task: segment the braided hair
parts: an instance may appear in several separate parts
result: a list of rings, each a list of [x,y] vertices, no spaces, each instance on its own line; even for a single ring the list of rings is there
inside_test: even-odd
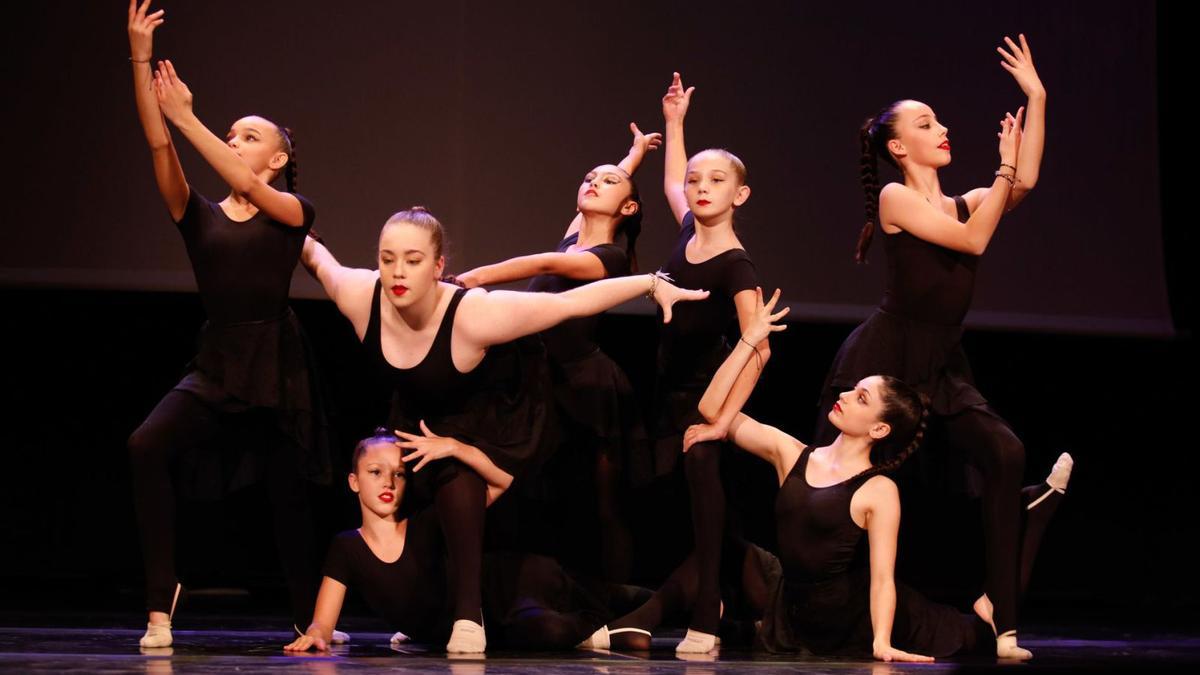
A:
[[[859,132],[861,152],[860,161],[860,176],[866,203],[866,221],[860,233],[855,254],[855,261],[864,264],[873,236],[875,224],[878,219],[880,188],[878,174],[878,158],[881,157],[895,168],[900,169],[898,164],[887,148],[887,143],[896,137],[895,127],[896,111],[901,101],[897,101],[884,108],[875,115],[864,122]]]
[[[929,415],[929,398],[898,378],[882,375],[881,400],[884,406],[879,420],[889,425],[891,429],[889,434],[872,444],[870,452],[872,467],[858,475],[867,476],[893,472],[919,447],[923,440]]]
[[[617,232],[624,234],[626,241],[626,256],[629,261],[631,274],[638,274],[638,269],[636,251],[636,242],[642,230],[643,212],[643,205],[637,184],[630,175],[626,174],[631,190],[629,199],[638,205],[637,211],[631,215],[624,218],[619,225]]]

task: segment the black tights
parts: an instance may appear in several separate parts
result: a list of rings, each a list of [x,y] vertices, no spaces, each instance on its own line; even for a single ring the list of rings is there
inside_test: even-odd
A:
[[[172,390],[159,403],[128,441],[134,498],[146,574],[146,601],[148,611],[171,613],[177,581],[175,572],[176,488],[173,469],[184,452],[219,452],[223,443],[235,442],[245,434],[264,439],[269,453],[265,477],[278,552],[289,589],[294,621],[300,627],[311,621],[319,579],[313,537],[313,523],[307,485],[297,468],[295,448],[291,441],[275,430],[267,413],[262,411],[234,414],[211,409],[190,393]]]
[[[482,552],[487,493],[487,485],[479,474],[455,460],[447,459],[432,463],[424,469],[434,471],[434,502],[446,543],[450,569],[450,583],[454,599],[454,620],[465,619],[477,622],[482,620],[481,599]]]
[[[720,589],[719,584],[722,542],[725,532],[726,501],[720,474],[720,456],[723,444],[718,442],[702,442],[692,446],[684,457],[684,468],[689,490],[694,538],[694,557],[697,575],[695,600],[689,628],[709,634],[716,634],[720,617]]]

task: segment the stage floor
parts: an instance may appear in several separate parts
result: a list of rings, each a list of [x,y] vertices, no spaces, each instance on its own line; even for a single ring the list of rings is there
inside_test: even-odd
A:
[[[269,673],[291,671],[324,674],[393,670],[470,675],[542,672],[584,673],[858,673],[941,672],[1016,667],[1041,671],[1058,670],[1200,670],[1200,637],[1183,633],[1136,629],[1065,627],[1028,631],[1021,643],[1035,652],[1035,660],[1021,665],[976,658],[924,664],[888,664],[851,660],[776,657],[733,648],[695,660],[681,660],[672,652],[678,634],[657,638],[650,654],[623,654],[583,650],[557,653],[490,652],[486,655],[455,658],[414,645],[388,645],[389,633],[353,632],[351,644],[336,646],[331,654],[288,655],[280,647],[292,638],[288,632],[264,629],[271,622],[244,619],[188,618],[189,629],[177,630],[172,648],[142,651],[136,646],[141,630],[103,626],[130,625],[92,616],[70,624],[69,617],[35,618],[27,615],[0,617],[6,625],[0,626],[0,670],[5,672],[64,673]],[[40,626],[11,625],[15,619]]]

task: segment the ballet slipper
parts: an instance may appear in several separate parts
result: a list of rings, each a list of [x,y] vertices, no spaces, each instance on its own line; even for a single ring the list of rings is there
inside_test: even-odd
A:
[[[167,622],[148,622],[146,631],[139,641],[140,648],[154,649],[168,647],[173,644],[173,637],[171,629],[173,616],[182,588],[181,584],[177,582]]]
[[[389,641],[390,644],[399,644],[408,642],[410,641],[410,637],[401,632],[395,632],[391,637]]]
[[[459,619],[454,622],[451,635],[446,647],[447,653],[468,654],[484,653],[486,649],[486,636],[483,626],[473,621],[465,619]]]
[[[643,629],[631,627],[607,629],[607,638],[611,649],[634,651],[645,651],[649,649],[651,644],[651,633]]]
[[[590,636],[581,642],[577,647],[583,649],[609,649],[611,644],[608,627],[606,625],[600,627]]]
[[[684,638],[676,647],[676,654],[703,654],[712,651],[716,646],[717,639],[715,635],[701,632],[689,628]]]
[[[345,644],[351,642],[351,636],[347,633],[335,629],[333,630],[330,642],[333,644]]]
[[[1073,458],[1069,453],[1063,452],[1056,461],[1050,473],[1045,482],[1060,493],[1065,493],[1073,467]]]
[[[1018,646],[1017,641],[1016,630],[1011,630],[997,637],[997,657],[1003,659],[1020,660],[1022,661],[1031,659],[1033,656],[1032,652]]]

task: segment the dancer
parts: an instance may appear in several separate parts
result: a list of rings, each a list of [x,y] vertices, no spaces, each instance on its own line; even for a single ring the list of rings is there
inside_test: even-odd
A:
[[[644,450],[645,432],[640,421],[633,389],[622,369],[597,345],[598,316],[569,320],[541,333],[550,362],[559,423],[565,434],[560,444],[571,452],[556,454],[555,459],[566,461],[586,452],[594,467],[595,506],[600,525],[599,560],[604,576],[611,581],[626,581],[632,564],[632,540],[619,515],[617,485],[626,459],[636,450]],[[575,288],[588,281],[627,275],[636,271],[636,242],[642,228],[642,205],[633,176],[647,152],[661,145],[661,133],[643,134],[634,122],[630,124],[634,139],[627,155],[618,165],[598,165],[587,173],[578,189],[576,201],[577,214],[553,253],[530,254],[474,269],[455,277],[468,288],[532,278],[528,291],[556,293]],[[581,499],[567,498],[568,519],[580,525],[587,507],[577,504]],[[619,234],[625,236],[624,250],[613,242]],[[589,550],[589,545],[577,541],[574,550]],[[590,534],[591,528],[577,527],[579,534]]]
[[[301,260],[353,325],[377,371],[389,381],[394,392],[390,427],[414,433],[423,421],[427,430],[408,459],[446,460],[430,464],[424,473],[414,467],[415,488],[431,495],[447,542],[455,599],[454,624],[446,650],[474,654],[487,648],[481,620],[479,580],[486,490],[484,483],[508,487],[530,463],[538,461],[539,435],[546,425],[546,404],[535,369],[540,360],[511,342],[574,318],[593,315],[645,293],[662,305],[665,322],[670,320],[674,302],[705,299],[708,292],[683,290],[654,274],[602,280],[558,294],[470,290],[441,281],[445,263],[441,248],[445,233],[438,219],[421,207],[393,214],[379,233],[379,271],[343,267],[324,246],[309,238]],[[446,445],[434,433],[454,438],[476,449],[483,456],[468,469],[447,455]]]
[[[153,32],[164,22],[164,10],[150,12],[150,2],[130,0],[128,30],[138,114],[151,151],[156,182],[169,213],[184,239],[208,320],[201,332],[200,349],[186,376],[158,404],[129,440],[134,498],[147,578],[148,628],[140,643],[142,647],[165,647],[172,643],[171,620],[181,587],[174,573],[176,491],[195,496],[216,496],[263,478],[269,492],[275,534],[290,592],[294,616],[302,623],[311,613],[318,582],[307,481],[328,482],[330,469],[321,408],[315,387],[308,344],[287,302],[291,276],[316,213],[308,201],[295,193],[296,161],[290,131],[264,118],[250,115],[234,122],[224,142],[212,133],[192,113],[192,95],[169,60],[151,66]],[[164,118],[175,126],[232,189],[220,203],[210,201],[186,181]],[[286,192],[270,185],[281,174],[286,179]]]
[[[901,378],[931,398],[934,423],[941,426],[950,447],[978,469],[982,479],[986,558],[985,592],[976,608],[994,618],[998,656],[1025,659],[1033,655],[1018,646],[1016,636],[1020,562],[1030,542],[1020,542],[1021,489],[1026,453],[1018,437],[975,388],[961,344],[962,321],[971,304],[976,268],[1004,213],[1019,204],[1037,183],[1044,145],[1046,92],[1036,72],[1028,43],[1022,34],[1019,45],[1006,36],[1000,65],[1011,74],[1028,98],[1027,106],[1001,120],[999,138],[1000,163],[992,184],[951,198],[943,195],[937,171],[951,162],[949,134],[928,105],[914,100],[896,101],[865,122],[860,132],[862,179],[868,218],[860,237],[855,259],[864,260],[878,220],[887,254],[886,287],[881,306],[845,340],[830,370],[822,394],[821,411],[825,411],[839,393],[868,374],[879,373]],[[879,188],[877,167],[880,158],[900,170],[903,180]],[[1071,467],[1069,457],[1063,456],[1049,482],[1063,490]],[[818,419],[819,439],[826,442],[834,432],[822,416]]]
[[[736,316],[742,332],[753,313],[757,271],[734,230],[734,212],[750,198],[744,162],[727,150],[707,149],[688,159],[684,145],[683,124],[695,87],[685,88],[678,73],[674,73],[672,82],[662,101],[665,124],[664,193],[680,227],[677,243],[663,270],[685,288],[695,285],[712,291],[708,300],[678,309],[675,321],[661,328],[657,367],[656,410],[651,433],[654,442],[653,475],[663,475],[673,470],[681,453],[683,432],[691,425],[703,421],[696,407],[705,387],[730,349],[725,335]],[[722,442],[734,416],[750,395],[771,353],[766,338],[755,346],[758,358],[741,373],[727,404],[720,410],[706,436],[686,456],[683,463],[689,489],[696,556],[699,564],[700,588],[687,635],[678,645],[678,651],[700,653],[712,650],[720,616],[719,573],[722,535],[725,525],[725,498],[719,469]]]
[[[886,661],[926,661],[991,645],[992,630],[984,613],[966,617],[954,609],[929,601],[893,579],[901,505],[896,485],[884,474],[897,468],[921,443],[928,412],[919,392],[893,377],[870,375],[850,390],[842,392],[826,415],[838,434],[828,447],[809,447],[782,431],[738,413],[728,434],[734,444],[772,464],[781,486],[776,499],[778,558],[753,545],[727,541],[726,576],[737,578],[749,603],[762,617],[755,644],[770,651],[867,656]],[[588,642],[620,649],[648,649],[650,632],[668,615],[689,605],[699,587],[695,559],[683,564],[645,606],[597,631]],[[711,383],[700,404],[706,416],[713,416],[725,403],[741,370],[753,357],[752,344],[787,326],[775,325],[788,311],[774,312],[779,291],[763,306],[760,290],[755,318]],[[1061,492],[1048,482],[1025,489],[1030,532],[1038,537],[1061,500]],[[707,435],[705,424],[687,430],[685,446]]]
[[[361,527],[338,534],[329,551],[314,614],[306,632],[285,647],[286,651],[327,650],[348,586],[358,589],[372,609],[412,640],[426,643],[445,640],[454,608],[447,572],[446,545],[432,508],[405,515],[402,510],[409,474],[401,449],[413,449],[416,435],[379,429],[356,446],[348,479],[351,490],[357,493],[362,515]],[[587,586],[568,575],[553,559],[532,554],[496,553],[483,557],[483,587],[485,623],[497,644],[516,649],[571,649],[613,615],[607,603],[624,601],[637,596],[631,588],[602,585]],[[481,455],[453,439],[445,439],[448,455],[468,463]],[[487,500],[489,504],[504,491],[504,484],[488,484]],[[429,461],[427,456],[417,466]]]

